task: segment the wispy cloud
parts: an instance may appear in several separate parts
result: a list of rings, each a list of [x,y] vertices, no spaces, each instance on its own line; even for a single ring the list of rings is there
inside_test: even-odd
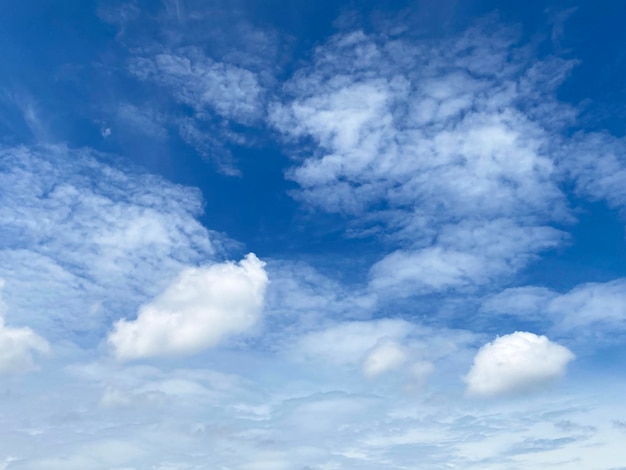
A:
[[[588,283],[577,286],[568,292],[560,293],[544,288],[532,286],[508,289],[486,299],[482,307],[483,312],[490,314],[510,315],[533,320],[540,320],[557,334],[569,336],[574,340],[581,341],[589,339],[596,341],[601,337],[608,341],[612,334],[624,332],[626,325],[624,314],[626,310],[626,279],[617,279],[606,283]]]
[[[396,39],[356,32],[338,35],[316,49],[313,64],[298,71],[284,89],[286,104],[274,104],[270,121],[289,140],[302,144],[309,140],[308,150],[293,154],[300,162],[288,174],[301,187],[295,196],[311,206],[351,216],[358,227],[378,226],[379,230],[408,247],[387,256],[372,271],[373,286],[399,287],[394,293],[426,292],[479,285],[516,272],[538,253],[561,244],[565,236],[546,224],[569,218],[564,195],[560,191],[550,150],[555,144],[552,128],[573,117],[568,107],[561,107],[550,97],[556,83],[562,80],[572,64],[554,59],[531,64],[526,48],[516,45],[516,36],[504,28],[489,35],[475,28],[457,38],[437,43]]]
[[[224,118],[245,124],[258,119],[263,110],[261,96],[262,90],[254,73],[241,67],[214,61],[206,56],[200,49],[191,48],[180,50],[174,53],[160,53],[153,57],[142,57],[131,60],[130,72],[143,80],[151,80],[168,89],[178,101],[191,107],[200,116],[208,112],[213,112]]]
[[[98,335],[110,319],[131,313],[141,303],[156,294],[186,266],[210,261],[220,254],[220,236],[211,233],[195,219],[202,209],[202,199],[197,190],[171,184],[160,178],[127,168],[123,171],[99,160],[89,151],[55,147],[28,148],[20,147],[0,149],[0,183],[4,189],[0,195],[1,250],[0,275],[6,279],[5,295],[11,314],[21,318],[28,324],[37,325],[55,335],[79,332]]]
[[[141,82],[142,92],[133,98],[133,107],[152,109],[155,103],[160,103],[159,116],[172,137],[177,135],[203,157],[216,163],[219,170],[231,176],[241,176],[231,150],[241,145],[248,146],[254,141],[249,132],[252,128],[264,127],[267,97],[273,87],[280,60],[279,42],[271,30],[258,28],[247,17],[244,10],[233,9],[232,3],[216,2],[210,6],[187,1],[162,2],[151,15],[133,4],[103,7],[100,14],[103,20],[119,27],[117,41],[125,53],[119,59],[126,61],[125,73]],[[139,113],[133,113],[132,123],[138,124]]]
[[[620,209],[623,213],[626,209],[626,189],[623,182],[626,177],[626,140],[607,133],[591,133],[579,132],[563,149],[560,159],[561,167],[575,182],[580,195],[596,200],[604,200],[613,208]]]

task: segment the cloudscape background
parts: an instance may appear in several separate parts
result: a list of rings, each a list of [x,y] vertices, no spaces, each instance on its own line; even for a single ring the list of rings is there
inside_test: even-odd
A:
[[[626,53],[625,8],[620,1],[498,2],[494,0],[376,2],[276,0],[51,1],[3,2],[0,14],[0,469],[230,470],[451,469],[626,469],[626,342]]]

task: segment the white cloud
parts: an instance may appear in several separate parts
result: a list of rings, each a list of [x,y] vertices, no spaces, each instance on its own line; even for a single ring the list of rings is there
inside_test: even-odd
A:
[[[25,372],[34,368],[34,361],[33,356],[37,354],[47,354],[51,351],[48,342],[28,328],[15,328],[6,326],[4,322],[4,316],[6,309],[2,296],[2,293],[5,283],[4,279],[0,279],[0,374]]]
[[[626,329],[626,279],[621,278],[607,283],[589,283],[581,285],[562,295],[556,297],[546,306],[546,312],[554,318],[559,328],[571,331],[584,331],[588,326],[593,326],[596,331],[607,330],[613,331]]]
[[[388,372],[394,371],[410,379],[420,382],[433,372],[436,365],[447,362],[449,366],[458,358],[465,357],[471,342],[475,341],[474,335],[466,331],[442,328],[436,329],[401,319],[384,318],[360,321],[344,321],[315,329],[292,339],[293,344],[284,347],[284,351],[290,359],[299,362],[308,362],[321,369],[351,371],[356,371],[368,378],[376,378]]]
[[[382,319],[372,321],[344,322],[327,328],[323,330],[309,333],[300,338],[295,349],[292,353],[295,357],[299,357],[307,359],[322,359],[329,363],[337,365],[356,365],[361,363],[366,357],[369,351],[376,347],[379,341],[387,340],[401,342],[414,332],[414,326],[410,323],[403,320],[393,319]]]
[[[141,80],[151,80],[169,89],[175,98],[180,102],[190,106],[199,114],[205,113],[209,110],[225,118],[246,124],[256,120],[262,111],[262,89],[258,82],[256,74],[244,68],[225,63],[217,62],[205,56],[199,48],[189,47],[173,53],[161,53],[151,57],[134,58],[131,62],[129,70]]]
[[[257,125],[265,113],[265,89],[262,78],[254,66],[250,69],[227,61],[214,60],[206,54],[202,47],[188,46],[155,54],[151,53],[130,59],[129,71],[142,81],[152,82],[165,89],[177,104],[184,105],[165,116],[152,116],[145,112],[133,112],[117,113],[119,117],[142,131],[164,134],[161,121],[166,122],[176,128],[181,139],[192,147],[203,157],[215,161],[220,171],[231,176],[241,176],[233,161],[230,145],[250,145],[251,139],[250,134],[238,131],[234,127]],[[188,107],[192,110],[191,116]]]
[[[30,370],[34,367],[33,354],[47,354],[50,350],[49,345],[46,340],[35,333],[29,328],[14,328],[6,326],[2,318],[0,318],[0,373],[5,373],[24,372]]]
[[[232,133],[228,132],[223,128],[217,133],[210,126],[202,128],[202,123],[197,119],[187,118],[183,118],[177,121],[178,131],[181,138],[188,144],[194,147],[197,152],[202,156],[214,160],[218,165],[219,172],[231,176],[241,176],[240,171],[235,167],[232,153],[224,146],[224,140],[238,141],[238,137]]]
[[[365,376],[373,378],[388,371],[397,369],[403,365],[407,361],[408,357],[407,350],[395,341],[383,341],[378,344],[368,353],[363,362],[362,369]]]
[[[546,288],[532,286],[507,289],[498,294],[487,298],[480,309],[487,313],[514,315],[533,320],[542,320],[551,324],[558,334],[572,334],[576,340],[586,339],[589,334],[596,339],[607,334],[626,330],[626,279],[622,278],[605,283],[588,283],[579,285],[568,292],[559,293]]]
[[[559,119],[571,119],[570,108],[560,107],[551,95],[555,85],[564,79],[572,63],[559,61],[527,62],[513,35],[502,29],[488,35],[476,29],[455,38],[438,42],[415,42],[361,33],[340,34],[316,49],[313,64],[298,71],[285,87],[286,104],[273,104],[269,120],[290,142],[313,142],[308,150],[293,150],[299,162],[287,175],[301,186],[295,197],[312,206],[352,217],[354,233],[386,233],[391,240],[400,241],[405,247],[383,259],[371,272],[373,286],[383,293],[392,289],[393,295],[407,295],[486,284],[520,270],[541,251],[560,245],[565,235],[548,226],[552,221],[568,219],[567,201],[558,186],[558,176],[550,150],[555,142],[553,128]]]
[[[191,354],[216,345],[228,337],[248,331],[259,321],[268,279],[263,263],[254,254],[250,254],[237,264],[231,262],[221,263],[206,267],[185,269],[174,283],[152,301],[140,307],[136,321],[119,320],[108,338],[118,359],[133,359],[155,356]]]
[[[626,177],[626,139],[616,137],[607,133],[588,133],[580,132],[560,150],[560,168],[575,180],[577,189],[580,194],[596,200],[606,200],[611,207],[626,210],[626,189],[623,182]]]
[[[558,294],[544,287],[527,286],[527,287],[510,288],[489,297],[485,299],[481,307],[481,311],[488,313],[496,313],[510,315],[514,315],[529,318],[535,318],[545,307],[549,301]]]
[[[36,148],[0,148],[0,185],[4,188],[0,195],[0,277],[6,278],[6,300],[12,306],[7,321],[19,318],[21,323],[34,327],[52,341],[57,337],[82,341],[99,336],[112,320],[132,314],[139,305],[162,290],[185,266],[208,263],[222,252],[221,244],[226,238],[204,228],[196,218],[203,211],[203,201],[199,190],[170,183],[161,178],[126,167],[112,157],[88,151],[49,146]]]
[[[511,275],[523,267],[534,258],[533,253],[558,246],[564,237],[563,233],[548,227],[521,227],[509,218],[480,223],[472,222],[463,222],[453,225],[448,225],[441,228],[435,245],[416,250],[398,250],[387,256],[373,266],[370,273],[372,287],[377,290],[402,289],[414,294],[488,283],[499,277]]]
[[[466,392],[470,395],[481,396],[489,396],[502,395],[528,391],[544,385],[563,375],[569,362],[575,358],[574,354],[566,348],[550,341],[547,337],[525,332],[515,332],[515,333],[499,337],[481,348],[476,355],[471,369],[464,379],[467,384]]]

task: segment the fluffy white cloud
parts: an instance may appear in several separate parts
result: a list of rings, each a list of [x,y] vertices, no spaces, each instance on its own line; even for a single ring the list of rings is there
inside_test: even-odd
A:
[[[34,361],[33,356],[36,354],[45,354],[49,353],[50,349],[48,342],[28,328],[15,328],[9,327],[4,324],[4,315],[6,308],[1,294],[5,283],[3,279],[0,279],[0,373],[15,373],[28,371],[34,367]]]
[[[190,354],[214,346],[227,337],[247,331],[255,325],[260,318],[268,278],[263,263],[252,253],[236,264],[232,262],[220,263],[207,267],[185,269],[174,283],[152,301],[140,307],[136,321],[119,320],[108,338],[118,359],[132,359],[156,356]]]
[[[574,354],[566,348],[551,341],[546,337],[526,332],[516,332],[498,338],[482,347],[475,356],[472,368],[464,378],[467,385],[466,391],[468,395],[482,396],[493,396],[528,391],[546,384],[563,375],[569,362],[575,358]]]

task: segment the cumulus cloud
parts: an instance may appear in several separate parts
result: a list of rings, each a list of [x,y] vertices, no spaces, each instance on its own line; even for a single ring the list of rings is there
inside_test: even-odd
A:
[[[387,233],[387,239],[401,242],[407,248],[391,253],[372,269],[373,287],[385,292],[395,286],[394,295],[429,292],[483,285],[522,269],[536,254],[559,245],[565,236],[549,226],[551,221],[568,219],[567,203],[558,185],[558,175],[550,150],[556,143],[553,128],[572,117],[569,108],[558,105],[551,95],[556,83],[562,81],[574,63],[549,59],[541,63],[526,61],[527,53],[517,44],[515,35],[503,28],[488,35],[477,28],[457,37],[435,43],[356,32],[338,35],[316,49],[313,64],[298,71],[285,87],[285,102],[273,105],[269,120],[291,143],[309,143],[308,150],[293,149],[299,162],[287,175],[301,186],[295,197],[311,206],[351,217],[354,233]]]
[[[1,294],[5,284],[4,280],[0,278],[0,373],[12,373],[25,372],[34,368],[34,360],[33,356],[37,354],[45,354],[49,353],[50,349],[48,342],[30,329],[25,327],[19,328],[8,327],[4,322],[4,315],[6,308]]]
[[[549,383],[563,375],[569,362],[575,358],[574,354],[566,348],[551,341],[546,337],[526,332],[516,332],[498,338],[482,347],[475,356],[473,364],[469,372],[463,379],[467,384],[466,391],[468,395],[479,396],[491,396],[511,394],[528,391]]]
[[[226,338],[247,331],[255,325],[260,318],[268,278],[264,268],[264,263],[251,253],[238,263],[229,262],[216,264],[206,267],[185,269],[174,283],[152,301],[140,307],[136,320],[119,320],[107,339],[119,359],[135,359],[155,356],[192,354],[215,345]]]

